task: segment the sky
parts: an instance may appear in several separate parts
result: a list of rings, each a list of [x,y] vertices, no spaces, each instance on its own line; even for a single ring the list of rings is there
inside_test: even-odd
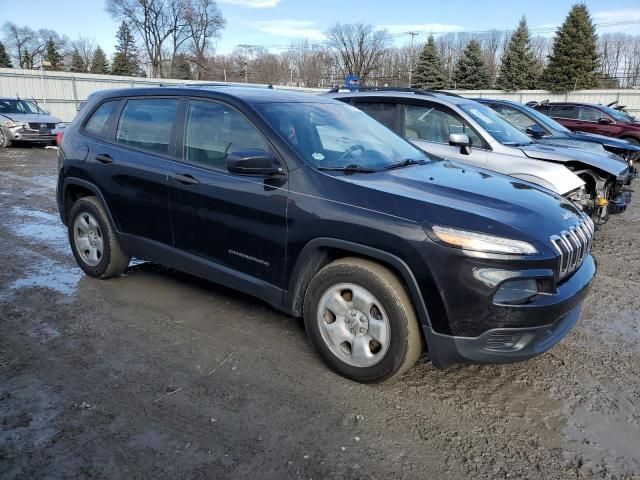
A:
[[[425,40],[429,32],[483,31],[492,29],[513,30],[522,15],[526,15],[529,26],[534,34],[553,35],[553,28],[561,24],[574,0],[501,1],[497,0],[449,0],[445,2],[426,0],[341,0],[218,0],[218,5],[228,23],[217,43],[217,52],[228,53],[239,44],[262,45],[275,52],[280,51],[293,40],[306,38],[313,43],[322,42],[324,31],[335,22],[347,23],[364,22],[399,34],[410,31],[421,31],[416,40]],[[104,0],[64,0],[53,3],[49,0],[28,0],[28,8],[21,8],[23,2],[16,3],[12,0],[0,0],[0,6],[12,4],[13,8],[2,8],[2,22],[9,21],[35,29],[46,28],[55,30],[73,40],[80,36],[94,38],[110,56],[114,51],[115,35],[119,22],[111,18],[104,10]],[[599,33],[614,31],[640,35],[640,0],[585,0],[597,25],[638,20],[638,23],[597,28]],[[408,35],[398,35],[395,42],[406,43],[410,39]]]

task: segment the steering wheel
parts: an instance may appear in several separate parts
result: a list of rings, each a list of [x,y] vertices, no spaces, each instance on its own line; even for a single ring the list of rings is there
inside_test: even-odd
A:
[[[355,144],[349,147],[342,153],[338,159],[338,162],[346,158],[354,152],[359,150],[363,152],[367,149],[367,148],[360,144]]]

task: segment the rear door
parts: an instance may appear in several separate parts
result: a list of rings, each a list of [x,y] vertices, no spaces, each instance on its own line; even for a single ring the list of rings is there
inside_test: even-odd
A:
[[[179,99],[173,98],[139,97],[105,102],[96,108],[83,127],[83,132],[88,140],[89,152],[87,163],[87,170],[102,192],[118,231],[128,236],[124,242],[135,246],[136,250],[145,252],[145,246],[139,241],[151,242],[169,251],[173,248],[169,218],[167,178],[175,146],[175,135],[174,122],[178,109]]]
[[[175,239],[176,254],[192,272],[208,277],[217,277],[221,271],[233,276],[256,278],[282,288],[286,251],[286,215],[288,196],[288,185],[286,177],[276,178],[231,174],[226,167],[227,154],[239,150],[253,148],[270,150],[271,146],[259,130],[244,114],[224,103],[202,99],[191,99],[183,112],[184,126],[181,134],[179,158],[171,165],[170,186],[171,213]],[[242,285],[231,285],[241,289]]]
[[[425,102],[418,104],[412,104],[402,105],[401,131],[404,136],[421,149],[440,157],[454,159],[480,167],[486,168],[488,147],[480,136],[465,120],[450,109],[437,103]],[[467,155],[461,152],[461,148],[449,144],[449,134],[461,133],[468,135],[472,144],[471,153]]]

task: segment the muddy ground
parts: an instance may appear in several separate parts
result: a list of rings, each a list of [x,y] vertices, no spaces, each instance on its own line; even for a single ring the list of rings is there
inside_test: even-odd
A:
[[[440,372],[427,363],[420,364],[394,385],[366,386],[346,381],[327,370],[311,350],[301,323],[248,296],[150,264],[135,264],[126,275],[105,282],[84,276],[73,260],[55,205],[55,151],[29,148],[0,150],[0,479],[76,478],[317,479],[529,478],[533,479],[640,478],[640,194],[626,213],[612,219],[598,234],[594,248],[600,271],[580,322],[564,342],[536,360],[508,366],[458,367]]]

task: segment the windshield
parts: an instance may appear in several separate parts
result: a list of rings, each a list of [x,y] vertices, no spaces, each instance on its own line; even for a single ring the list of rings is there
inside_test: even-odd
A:
[[[554,130],[560,131],[564,133],[571,133],[571,131],[562,125],[558,122],[537,110],[525,105],[520,105],[520,108],[524,109],[526,112],[545,125],[550,128]]]
[[[424,161],[429,159],[424,153],[361,111],[352,106],[335,103],[269,103],[256,105],[256,109],[273,125],[290,145],[307,163],[316,168],[349,168],[358,167],[377,170],[408,160]]]
[[[533,143],[530,138],[492,109],[484,105],[475,102],[460,104],[459,107],[468,114],[477,122],[492,136],[502,144],[512,146],[516,146],[527,145]]]
[[[629,122],[635,121],[631,115],[626,114],[626,113],[607,106],[600,106],[606,113],[613,117],[616,121]]]
[[[0,99],[0,114],[39,114],[44,112],[36,106],[33,102],[23,100],[11,99]]]

